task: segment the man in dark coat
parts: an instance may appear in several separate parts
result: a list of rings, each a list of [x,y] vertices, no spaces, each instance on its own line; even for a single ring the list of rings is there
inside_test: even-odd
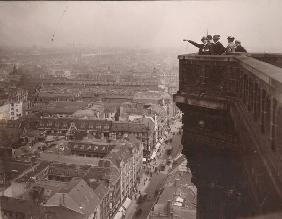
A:
[[[225,47],[219,42],[220,36],[221,35],[214,35],[213,38],[214,43],[213,46],[213,54],[216,55],[220,55],[224,53],[225,51]]]
[[[242,52],[247,53],[246,49],[242,46],[240,41],[236,40],[235,43],[235,52]]]
[[[214,54],[213,49],[213,45],[214,45],[212,41],[212,37],[211,35],[207,35],[207,43],[208,44],[204,45],[203,50],[203,54],[206,55],[210,55]]]
[[[203,49],[206,44],[207,44],[207,40],[206,37],[202,37],[201,42],[202,40],[202,44],[199,44],[191,40],[187,40],[185,39],[182,41],[187,41],[196,47],[199,48],[199,53],[197,54],[202,55],[203,53]]]

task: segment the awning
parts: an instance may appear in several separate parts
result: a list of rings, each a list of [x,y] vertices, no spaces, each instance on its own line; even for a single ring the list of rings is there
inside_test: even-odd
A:
[[[114,217],[113,219],[121,219],[123,216],[123,212],[119,211],[118,211]]]
[[[129,199],[128,196],[122,206],[126,209],[125,210],[128,208],[131,202],[131,199]]]
[[[159,142],[156,144],[156,150],[158,150],[161,145]]]
[[[154,159],[156,156],[156,152],[155,150],[152,154],[151,159]]]

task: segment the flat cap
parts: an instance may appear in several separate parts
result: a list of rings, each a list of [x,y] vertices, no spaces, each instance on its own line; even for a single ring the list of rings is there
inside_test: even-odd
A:
[[[220,39],[220,35],[215,35],[214,34],[213,39]]]

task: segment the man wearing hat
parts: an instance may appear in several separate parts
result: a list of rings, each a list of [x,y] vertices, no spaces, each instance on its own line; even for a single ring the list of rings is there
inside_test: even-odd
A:
[[[199,44],[191,40],[187,40],[185,39],[182,41],[187,41],[196,47],[199,48],[199,53],[197,54],[202,55],[203,53],[203,49],[206,44],[207,44],[207,40],[206,37],[203,37],[201,38],[202,44]]]
[[[245,52],[246,53],[247,52],[245,48],[242,46],[240,41],[239,40],[235,40],[235,52]]]
[[[219,42],[220,36],[221,35],[214,35],[213,38],[214,43],[213,46],[213,53],[216,55],[220,55],[224,53],[225,51],[225,49],[223,45]]]
[[[235,52],[235,45],[234,40],[235,38],[231,36],[228,36],[227,40],[228,38],[228,44],[225,50],[226,53]]]
[[[206,55],[210,55],[214,54],[213,50],[213,46],[212,37],[211,35],[207,35],[207,43],[203,48],[203,54]]]

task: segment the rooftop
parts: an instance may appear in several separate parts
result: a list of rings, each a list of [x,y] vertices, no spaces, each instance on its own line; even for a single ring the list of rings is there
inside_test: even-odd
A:
[[[172,212],[174,216],[185,219],[191,218],[196,219],[196,201],[197,203],[196,194],[196,188],[191,182],[191,175],[189,172],[177,171],[172,174],[166,179],[164,189],[157,202],[152,213],[150,218],[155,219],[160,215],[167,216],[169,219],[169,212]]]
[[[79,101],[72,102],[66,101],[61,101],[57,102],[57,101],[55,102],[50,102],[46,105],[38,105],[32,108],[31,110],[35,112],[47,113],[62,114],[72,114],[79,110],[87,108],[89,104],[89,102]]]
[[[149,100],[147,99],[155,100],[168,99],[172,99],[172,98],[168,93],[161,91],[142,91],[144,92],[139,92],[135,93],[135,95],[133,97],[134,100],[140,100],[144,99]]]
[[[74,155],[64,155],[51,153],[47,153],[41,152],[40,155],[40,159],[49,162],[58,162],[58,161],[62,163],[78,165],[83,165],[98,166],[99,158],[91,157],[82,157]]]

